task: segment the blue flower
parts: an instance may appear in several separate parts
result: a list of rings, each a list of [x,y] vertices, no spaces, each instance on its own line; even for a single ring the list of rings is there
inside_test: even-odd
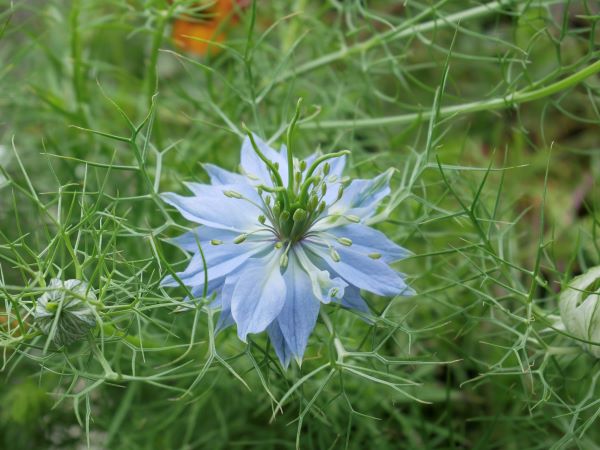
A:
[[[279,153],[250,133],[241,148],[241,174],[230,172],[208,163],[204,167],[210,178],[210,184],[186,183],[193,196],[164,193],[161,198],[177,209],[186,219],[202,225],[174,239],[173,243],[193,254],[187,268],[177,275],[195,297],[201,297],[205,289],[205,274],[208,283],[207,292],[215,295],[213,306],[221,309],[217,329],[236,324],[239,338],[246,343],[248,334],[267,331],[278,356],[285,368],[293,357],[300,363],[310,335],[315,326],[321,305],[333,302],[365,314],[370,311],[359,293],[363,290],[382,296],[410,295],[414,293],[400,274],[388,265],[407,256],[409,252],[391,241],[382,233],[368,226],[379,205],[390,193],[389,183],[392,169],[372,179],[358,179],[350,181],[342,176],[348,151],[324,155],[314,154],[304,160],[297,160],[284,145]],[[163,286],[179,286],[179,281],[168,275],[163,281]],[[200,248],[206,261],[206,274]]]

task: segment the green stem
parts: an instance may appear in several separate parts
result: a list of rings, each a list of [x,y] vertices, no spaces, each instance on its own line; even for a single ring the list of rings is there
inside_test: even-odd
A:
[[[282,73],[279,77],[274,80],[273,84],[277,84],[288,80],[289,79],[342,59],[355,53],[367,50],[379,44],[393,40],[416,35],[425,32],[464,22],[466,20],[485,16],[496,12],[507,6],[515,3],[515,0],[499,0],[440,18],[412,26],[409,26],[424,17],[436,11],[439,6],[438,4],[398,27],[377,35],[363,42],[347,47],[341,49],[323,56],[301,65],[292,70]],[[553,3],[557,0],[552,0],[547,3]]]
[[[476,112],[498,110],[547,97],[556,93],[575,86],[590,76],[600,72],[600,60],[561,80],[542,88],[529,91],[523,90],[501,97],[440,108],[438,114],[439,118],[445,117],[457,114],[464,114]],[[299,125],[304,129],[358,128],[404,124],[419,120],[429,120],[434,112],[428,110],[423,112],[376,118],[348,120],[335,120],[319,122],[303,123]]]
[[[289,126],[287,132],[287,152],[288,174],[288,193],[291,203],[294,199],[294,184],[293,161],[292,142],[293,134],[295,127],[300,115],[300,111],[302,100],[303,99],[299,97],[296,108],[295,113]]]
[[[166,349],[165,345],[148,339],[141,340],[138,335],[130,335],[124,332],[119,330],[113,325],[109,323],[102,323],[102,330],[106,336],[117,336],[122,339],[125,340],[135,347],[147,349],[152,350],[157,350]],[[178,353],[179,353],[179,349],[175,349]]]

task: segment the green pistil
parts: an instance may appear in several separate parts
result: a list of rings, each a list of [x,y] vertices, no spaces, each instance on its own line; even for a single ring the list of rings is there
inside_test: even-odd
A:
[[[300,109],[302,101],[302,98],[299,98],[296,107],[295,113],[290,124],[287,131],[287,148],[288,170],[288,193],[290,197],[294,197],[295,193],[294,181],[293,164],[292,139],[295,126],[299,118],[300,114]]]
[[[347,150],[320,156],[309,167],[306,161],[301,161],[295,171],[293,155],[293,135],[296,124],[300,116],[301,98],[298,102],[294,116],[287,130],[287,167],[288,183],[285,187],[279,171],[279,165],[266,157],[257,145],[253,135],[246,126],[242,125],[256,154],[265,164],[268,169],[270,177],[273,183],[273,187],[261,185],[257,187],[264,204],[263,213],[259,217],[259,222],[264,225],[267,217],[273,225],[273,230],[281,241],[286,245],[285,255],[291,245],[303,238],[326,207],[323,199],[327,192],[327,186],[324,181],[331,169],[331,165],[326,161],[349,154]],[[232,191],[225,191],[226,196],[236,198],[241,195]],[[245,235],[240,235],[235,240],[236,244],[245,241]],[[282,266],[286,265],[287,261],[284,255],[281,261]],[[340,189],[338,197],[344,192]]]

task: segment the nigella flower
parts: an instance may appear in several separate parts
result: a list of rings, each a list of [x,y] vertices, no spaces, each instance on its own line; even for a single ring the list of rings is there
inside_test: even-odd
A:
[[[368,307],[359,292],[363,290],[382,296],[413,295],[402,276],[388,265],[407,256],[408,252],[368,225],[379,205],[390,193],[391,169],[373,179],[358,179],[348,182],[342,175],[348,151],[323,155],[315,154],[298,161],[284,145],[279,153],[250,132],[241,148],[241,174],[233,173],[207,163],[204,167],[210,178],[210,184],[186,183],[193,196],[164,193],[163,199],[179,210],[185,218],[202,226],[174,239],[175,244],[193,254],[187,268],[175,277],[168,276],[163,281],[164,286],[178,286],[180,281],[191,288],[192,296],[201,297],[205,288],[205,269],[199,246],[206,260],[207,292],[216,294],[213,306],[221,308],[217,329],[236,324],[239,338],[245,342],[249,334],[267,331],[278,356],[285,367],[293,356],[300,362],[317,319],[321,305],[333,302],[362,313],[368,313]]]

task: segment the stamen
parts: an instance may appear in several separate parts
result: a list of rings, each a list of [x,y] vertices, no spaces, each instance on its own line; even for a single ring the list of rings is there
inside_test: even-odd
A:
[[[379,253],[371,253],[367,255],[372,259],[376,260],[381,258],[382,255]]]
[[[240,199],[243,198],[242,195],[237,192],[230,190],[225,190],[227,191],[223,191],[224,195],[230,198]]]
[[[243,233],[236,237],[233,241],[235,244],[239,244],[243,242],[247,239],[248,235],[245,233]]]
[[[342,237],[338,238],[337,237],[337,241],[341,244],[345,246],[351,246],[352,244],[352,240],[348,238]]]
[[[283,269],[287,268],[287,267],[289,260],[287,253],[287,251],[283,253],[280,258],[280,267]]]
[[[214,246],[223,244],[223,241],[221,240],[214,239],[210,241],[211,245],[215,245]]]
[[[348,216],[343,216],[349,221],[355,223],[359,223],[360,221],[360,217],[353,215],[346,215]]]
[[[330,255],[333,261],[336,262],[340,262],[341,260],[341,258],[338,252],[332,247],[330,247]]]

